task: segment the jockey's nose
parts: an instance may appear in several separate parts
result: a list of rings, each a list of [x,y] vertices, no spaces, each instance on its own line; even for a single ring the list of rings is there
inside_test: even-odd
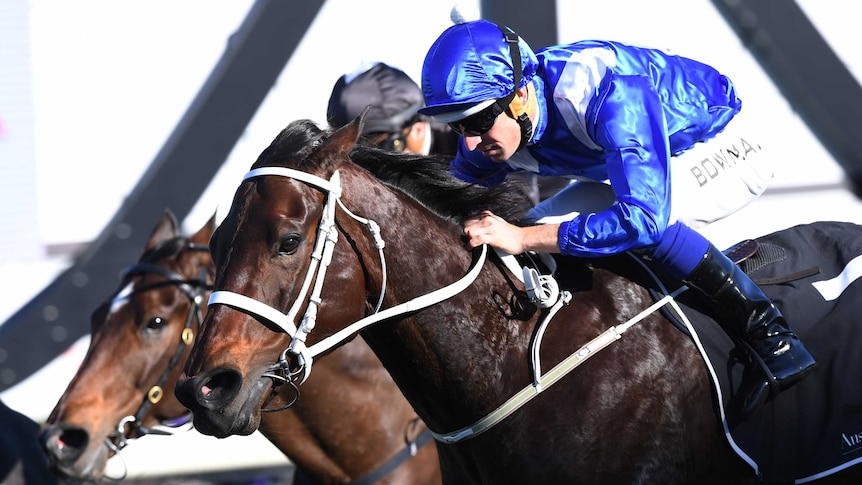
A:
[[[470,135],[464,134],[463,137],[466,148],[470,151],[474,151],[481,142],[482,138],[481,135]]]

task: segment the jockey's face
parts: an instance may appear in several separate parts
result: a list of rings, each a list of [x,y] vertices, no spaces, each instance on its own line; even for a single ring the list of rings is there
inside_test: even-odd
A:
[[[456,122],[449,124],[459,127],[467,149],[471,151],[478,150],[493,161],[503,163],[509,160],[520,147],[522,139],[521,127],[513,114],[513,109],[519,113],[527,113],[532,124],[535,117],[535,103],[530,103],[531,97],[531,92],[529,86],[518,89],[509,106],[500,114],[487,123],[469,122],[474,120],[466,120],[460,123]],[[477,125],[475,129],[471,130],[471,125]],[[481,123],[484,126],[478,127]]]
[[[496,118],[492,127],[483,134],[475,134],[465,130],[462,135],[467,149],[473,151],[477,149],[493,161],[500,163],[506,162],[517,150],[521,141],[521,130],[516,120],[511,117],[507,111]]]
[[[430,150],[432,136],[429,123],[425,121],[418,121],[410,126],[407,136],[406,147],[406,152],[423,155],[428,155]]]

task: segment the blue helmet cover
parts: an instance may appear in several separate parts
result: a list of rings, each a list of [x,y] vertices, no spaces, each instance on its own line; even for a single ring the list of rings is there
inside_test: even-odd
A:
[[[480,103],[505,97],[516,90],[509,46],[497,24],[484,20],[478,20],[451,26],[443,32],[429,49],[423,64],[421,79],[422,90],[426,106],[419,112],[431,116],[449,114],[450,120],[455,120],[450,113],[465,111]],[[522,64],[522,76],[519,88],[524,86],[532,79],[538,64],[535,54],[527,43],[519,37],[518,43]]]

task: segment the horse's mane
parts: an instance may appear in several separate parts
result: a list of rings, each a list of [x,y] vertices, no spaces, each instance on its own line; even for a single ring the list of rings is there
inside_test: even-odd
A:
[[[439,215],[461,222],[466,218],[485,210],[489,210],[507,220],[515,222],[520,221],[531,206],[529,199],[522,189],[513,183],[507,182],[490,187],[486,187],[461,181],[449,173],[450,158],[442,156],[421,156],[388,152],[371,147],[357,145],[350,154],[354,162],[368,170],[382,181],[406,193]]]
[[[486,187],[461,181],[449,173],[449,158],[442,156],[426,156],[390,152],[359,142],[350,152],[351,160],[371,173],[382,182],[403,192],[437,214],[460,223],[466,218],[485,210],[489,210],[514,223],[520,222],[531,205],[529,197],[517,184],[507,181],[492,187]],[[290,123],[260,155],[252,168],[268,165],[291,163],[298,169],[313,169],[321,162],[314,157],[315,151],[334,131],[319,128],[312,120],[299,120]]]

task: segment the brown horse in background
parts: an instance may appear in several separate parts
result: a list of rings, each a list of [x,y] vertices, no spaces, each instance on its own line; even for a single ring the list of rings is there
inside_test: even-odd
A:
[[[180,236],[176,218],[167,210],[153,231],[139,262],[127,270],[118,289],[91,315],[92,337],[86,358],[50,416],[42,432],[41,442],[55,475],[75,480],[98,480],[104,476],[107,460],[134,439],[164,428],[155,426],[175,422],[188,416],[188,410],[175,399],[173,388],[194,337],[198,334],[204,304],[215,272],[207,245],[215,226],[214,218],[191,237]],[[263,413],[260,431],[297,466],[294,483],[320,483],[436,484],[441,482],[435,446],[416,441],[424,427],[370,349],[360,339],[336,353],[321,374],[338,382],[336,386],[315,378],[303,389],[303,403],[285,410]],[[296,396],[288,385],[263,405],[269,409],[280,409]]]
[[[526,212],[526,201],[505,184],[487,189],[452,179],[445,160],[395,155],[356,145],[361,119],[331,134],[308,120],[299,120],[287,126],[261,154],[237,190],[229,213],[211,239],[210,247],[217,269],[210,309],[176,389],[177,397],[193,411],[195,426],[206,435],[249,434],[259,425],[261,404],[269,400],[273,373],[291,377],[313,375],[332,350],[361,332],[426,424],[436,433],[444,482],[456,484],[754,484],[757,475],[731,448],[724,434],[707,368],[690,337],[679,330],[656,307],[645,271],[627,255],[590,260],[560,259],[559,286],[570,298],[545,310],[528,298],[525,286],[498,258],[485,257],[485,248],[463,249],[461,221],[473,211],[488,209],[511,221]],[[860,483],[859,466],[828,476],[825,483]],[[572,362],[584,363],[570,374],[555,374],[557,369]],[[540,376],[532,344],[542,338]],[[540,389],[532,383],[556,378],[554,388]],[[502,405],[524,395],[521,407]],[[557,312],[549,326],[542,325],[552,310]],[[357,309],[365,307],[367,318],[357,319]]]

